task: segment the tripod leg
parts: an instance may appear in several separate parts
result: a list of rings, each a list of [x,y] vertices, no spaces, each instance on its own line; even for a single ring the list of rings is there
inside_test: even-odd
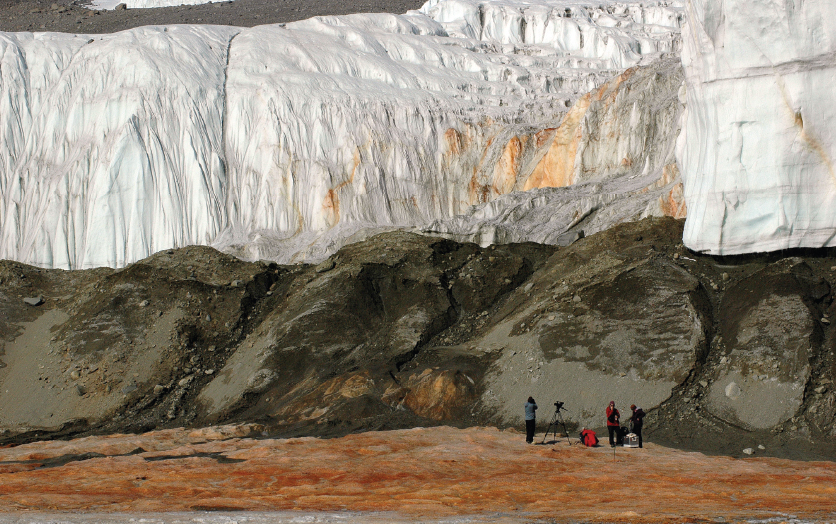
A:
[[[541,444],[544,444],[547,437],[549,433],[549,431],[553,424],[551,421],[547,428],[544,436],[542,440]]]
[[[548,426],[547,427],[545,434],[541,443],[542,444],[544,444],[547,437],[549,433],[550,429],[555,423],[555,418],[554,415]]]
[[[572,446],[570,439],[568,430],[562,416],[561,416],[559,412],[558,418],[563,428],[568,442],[568,446]]]

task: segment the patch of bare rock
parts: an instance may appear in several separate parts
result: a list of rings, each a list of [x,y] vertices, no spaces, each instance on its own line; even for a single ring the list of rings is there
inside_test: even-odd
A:
[[[653,217],[582,238],[567,247],[515,244],[488,247],[402,232],[387,233],[345,247],[322,264],[286,266],[245,262],[204,246],[164,251],[120,270],[104,268],[82,271],[45,270],[7,261],[0,264],[0,443],[17,444],[36,440],[242,422],[261,424],[267,437],[335,437],[363,431],[446,425],[522,427],[524,399],[533,395],[541,406],[539,431],[544,431],[554,401],[565,401],[567,427],[572,434],[582,427],[603,428],[606,403],[613,399],[625,414],[633,402],[647,411],[645,437],[648,441],[686,449],[740,456],[749,448],[755,456],[834,460],[834,249],[720,258],[690,252],[681,245],[682,221]],[[44,303],[30,306],[23,299],[41,296]]]
[[[111,33],[136,27],[152,25],[187,24],[225,25],[244,27],[250,27],[267,24],[284,23],[320,16],[370,12],[403,13],[411,9],[417,9],[424,3],[419,0],[369,0],[357,2],[341,2],[334,0],[325,0],[314,2],[307,0],[239,0],[159,8],[137,9],[118,8],[113,10],[90,9],[89,2],[74,0],[0,0],[0,31],[11,32],[59,32],[83,34]]]

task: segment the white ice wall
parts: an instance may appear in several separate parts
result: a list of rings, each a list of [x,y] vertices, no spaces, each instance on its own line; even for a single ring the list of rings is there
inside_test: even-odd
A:
[[[105,265],[121,266],[170,246],[211,242],[225,222],[225,177],[221,131],[224,106],[224,72],[228,42],[237,29],[175,26],[168,28],[147,27],[106,36],[17,33],[0,35],[0,114],[2,118],[0,181],[0,256],[46,267],[83,268]]]
[[[517,168],[498,186],[493,163],[508,149],[506,138],[558,126],[572,101],[624,68],[677,47],[682,8],[662,4],[481,2],[448,0],[405,15],[375,14],[317,18],[300,22],[247,29],[206,26],[145,27],[110,35],[0,34],[0,135],[3,157],[0,174],[0,256],[48,267],[77,268],[124,265],[162,249],[190,244],[212,244],[250,258],[271,258],[283,261],[322,258],[365,230],[395,226],[417,226],[453,215],[523,185],[528,174]]]
[[[689,209],[683,243],[692,249],[721,255],[805,247],[835,246],[835,2],[831,0],[758,0],[747,4],[714,0],[691,0],[687,7],[688,24],[683,33],[682,61],[687,75],[683,98],[687,105],[678,154]]]
[[[579,100],[570,115],[587,106],[569,133],[562,130],[574,120],[568,117],[554,135],[558,138],[541,158],[534,146],[530,160],[541,165],[551,163],[544,178],[560,178],[562,162],[549,159],[556,147],[570,150],[564,161],[571,184],[533,184],[541,170],[536,167],[526,183],[536,189],[512,192],[474,206],[451,218],[436,220],[424,228],[425,233],[439,234],[458,240],[487,244],[531,241],[549,244],[566,245],[582,234],[588,235],[607,229],[617,223],[664,215],[682,218],[687,214],[682,198],[682,186],[675,162],[675,143],[682,106],[676,97],[683,78],[679,57],[672,57],[626,71],[590,95]],[[519,156],[525,162],[528,156],[524,149]],[[502,167],[505,158],[496,164]]]

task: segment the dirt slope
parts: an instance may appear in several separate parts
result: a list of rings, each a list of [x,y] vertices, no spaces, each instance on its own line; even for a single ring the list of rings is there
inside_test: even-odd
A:
[[[4,260],[0,267],[0,429],[7,443],[77,434],[124,432],[240,421],[264,423],[270,435],[338,436],[357,431],[445,424],[515,426],[522,423],[522,402],[531,394],[541,403],[540,425],[547,424],[554,400],[566,402],[568,429],[604,426],[603,410],[610,398],[625,412],[632,402],[648,411],[646,435],[652,440],[686,448],[738,455],[747,447],[763,455],[834,459],[834,250],[720,260],[687,252],[679,243],[682,221],[649,218],[585,238],[566,248],[536,245],[479,246],[400,232],[388,233],[346,247],[319,266],[246,263],[203,246],[165,251],[118,271],[107,269],[72,272],[39,269]],[[32,307],[23,300],[40,296],[45,303]]]

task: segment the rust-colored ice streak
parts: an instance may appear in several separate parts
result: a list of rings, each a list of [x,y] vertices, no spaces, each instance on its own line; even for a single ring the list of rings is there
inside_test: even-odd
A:
[[[553,136],[548,150],[529,176],[524,185],[523,190],[547,187],[567,187],[574,183],[574,172],[576,152],[582,136],[582,128],[581,123],[591,101],[589,93],[577,101],[567,114]],[[541,143],[542,137],[539,136],[537,142]]]
[[[260,431],[257,426],[200,430],[168,430],[139,435],[124,435],[32,444],[0,450],[0,507],[4,511],[51,511],[148,512],[217,509],[259,511],[329,511],[394,512],[407,518],[500,513],[562,521],[679,522],[773,517],[791,514],[806,520],[834,521],[835,464],[762,458],[735,459],[678,451],[650,444],[643,449],[586,448],[561,441],[543,446],[526,445],[521,433],[490,428],[453,429],[446,427],[363,433],[336,439],[256,439],[237,436]],[[54,465],[48,459],[95,452],[106,456]]]
[[[447,146],[447,156],[449,161],[451,156],[459,155],[463,149],[462,136],[460,132],[453,128],[448,128],[444,135]]]
[[[548,129],[536,134],[536,146],[540,149],[551,139],[548,149],[526,180],[522,190],[549,187],[566,187],[577,183],[584,177],[578,173],[586,168],[578,162],[579,151],[591,138],[586,135],[584,122],[591,104],[595,103],[598,108],[597,113],[608,114],[601,108],[614,107],[621,92],[620,87],[636,73],[636,68],[627,70],[596,90],[578,99],[553,134]],[[628,155],[618,161],[622,168],[631,168],[635,160]],[[605,136],[611,142],[615,140],[613,127]]]
[[[352,164],[349,177],[345,180],[327,191],[322,204],[323,217],[324,217],[326,224],[329,228],[333,227],[339,223],[340,219],[340,204],[339,193],[343,188],[352,184],[354,180],[361,162],[360,152],[357,147],[353,153]]]
[[[660,178],[650,185],[642,189],[639,193],[645,193],[653,190],[662,188],[676,180],[680,174],[678,169],[676,163],[664,165]]]
[[[528,137],[524,135],[522,138],[517,136],[513,137],[506,145],[500,158],[495,167],[491,189],[494,196],[506,194],[513,190],[517,182],[517,178],[520,167],[520,156],[523,150],[524,143]]]
[[[663,215],[675,218],[686,218],[687,214],[687,207],[683,191],[683,185],[681,181],[672,186],[668,193],[661,195],[658,200],[660,210]],[[675,162],[663,166],[661,177],[651,185],[639,191],[643,193],[664,187],[679,179],[680,173]]]
[[[329,189],[327,192],[322,204],[323,214],[328,227],[333,227],[340,221],[340,210],[339,197],[335,189]]]
[[[598,101],[604,101],[608,104],[612,104],[616,102],[616,98],[619,93],[618,89],[622,84],[636,73],[637,69],[635,67],[627,69],[611,80],[603,85],[596,91],[595,98]]]
[[[477,171],[477,167],[474,166],[471,178],[469,181],[469,197],[468,204],[473,205],[489,201],[491,196],[491,187],[488,185],[480,182]]]
[[[445,145],[444,160],[447,167],[453,166],[457,169],[462,169],[461,176],[470,171],[471,175],[467,180],[467,200],[463,194],[459,204],[460,209],[470,206],[486,202],[497,196],[493,191],[493,187],[491,183],[485,180],[485,176],[482,172],[484,163],[494,141],[494,137],[487,138],[481,149],[481,156],[478,162],[473,156],[479,151],[472,149],[478,141],[478,130],[469,124],[463,132],[453,128],[447,129],[444,134]],[[484,119],[479,126],[484,130],[490,128],[494,123],[489,119]]]
[[[672,163],[664,166],[662,172],[661,178],[656,182],[656,187],[660,188],[665,186],[669,184],[679,177],[680,173],[676,163]]]
[[[687,208],[683,192],[683,187],[682,182],[674,185],[667,195],[660,197],[660,206],[664,215],[670,216],[674,218],[686,218],[687,214]]]
[[[553,139],[558,128],[548,128],[543,130],[536,133],[535,138],[536,142],[535,147],[539,149],[543,147],[547,143]]]

